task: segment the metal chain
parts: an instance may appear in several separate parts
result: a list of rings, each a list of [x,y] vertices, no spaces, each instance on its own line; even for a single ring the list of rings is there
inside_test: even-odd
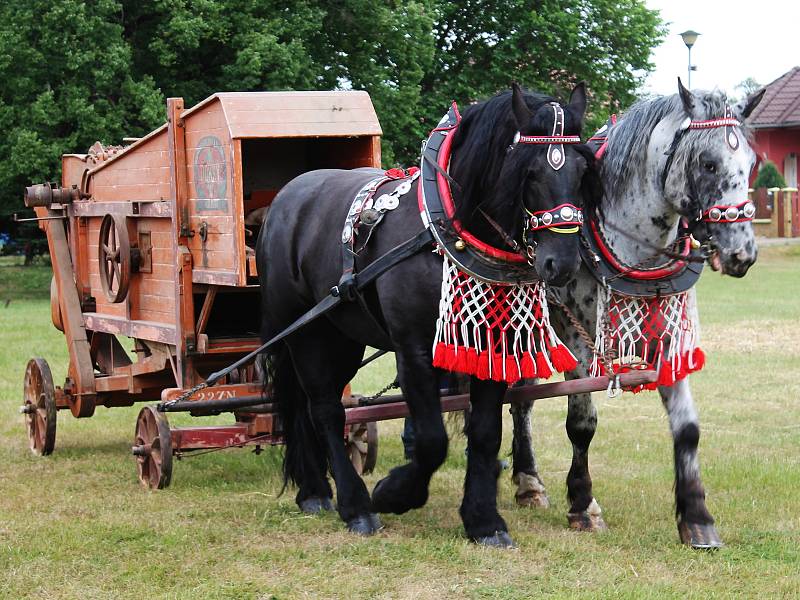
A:
[[[588,332],[573,312],[560,300],[552,289],[548,289],[548,303],[552,303],[560,309],[567,318],[581,339],[590,350],[593,356],[598,355],[593,337]],[[612,373],[613,363],[616,358],[613,350],[607,349],[600,357],[606,373]]]
[[[362,398],[362,402],[369,402],[379,398],[386,394],[389,390],[400,388],[399,382],[397,376],[391,383],[387,385],[374,395],[363,399]]]

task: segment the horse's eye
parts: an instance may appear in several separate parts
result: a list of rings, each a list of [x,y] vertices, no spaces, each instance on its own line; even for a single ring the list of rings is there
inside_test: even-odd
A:
[[[703,166],[704,170],[710,173],[715,173],[716,171],[716,167],[715,163],[708,161],[703,163]]]

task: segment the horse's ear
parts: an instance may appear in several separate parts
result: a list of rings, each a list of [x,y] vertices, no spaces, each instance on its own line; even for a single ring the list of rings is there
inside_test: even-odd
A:
[[[694,108],[694,99],[692,93],[683,85],[680,77],[678,77],[678,85],[679,93],[684,109],[687,114],[691,116]]]
[[[753,111],[760,103],[766,91],[766,88],[762,88],[739,102],[733,109],[734,114],[738,116],[741,121],[743,121],[748,118]]]
[[[518,129],[521,130],[529,124],[532,117],[532,114],[524,100],[523,93],[517,82],[512,82],[512,108]]]
[[[573,108],[581,121],[582,121],[586,110],[587,103],[585,82],[581,81],[575,86],[570,95],[569,106]]]

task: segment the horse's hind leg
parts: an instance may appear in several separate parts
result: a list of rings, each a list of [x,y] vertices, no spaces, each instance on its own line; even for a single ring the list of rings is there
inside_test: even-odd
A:
[[[498,453],[500,448],[502,432],[502,400],[507,388],[506,384],[492,381],[484,381],[473,377],[471,381],[471,412],[467,430],[468,443],[467,470],[464,487],[464,495],[460,512],[467,536],[474,541],[482,545],[502,547],[513,547],[513,542],[507,531],[507,526],[497,510],[497,479],[499,475]]]
[[[669,387],[659,387],[659,392],[667,412],[674,445],[676,509],[679,533],[682,543],[701,549],[716,548],[723,546],[714,525],[714,520],[705,505],[705,492],[701,481],[697,451],[700,433],[697,413],[695,409],[688,380],[684,379]]]
[[[512,456],[513,468],[512,481],[517,486],[515,497],[518,506],[548,508],[549,504],[549,499],[543,482],[538,472],[533,446],[531,427],[531,418],[533,405],[533,401],[523,401],[511,404],[510,411],[513,421]]]
[[[322,457],[326,454],[336,486],[337,502],[337,511],[350,530],[362,534],[371,534],[381,528],[380,520],[370,512],[370,500],[367,488],[346,454],[344,440],[345,413],[341,401],[341,394],[346,384],[356,373],[363,355],[364,347],[341,336],[330,323],[320,320],[307,326],[298,334],[291,337],[288,342],[296,372],[309,403],[310,421],[316,434]],[[305,486],[312,499],[321,484],[317,477],[300,484],[301,492]],[[316,466],[321,466],[326,463],[319,462]],[[320,471],[311,471],[318,476]]]
[[[414,430],[414,452],[410,462],[394,469],[374,487],[372,498],[372,507],[377,512],[388,512],[398,514],[423,506],[427,500],[430,480],[433,474],[444,461],[447,455],[448,441],[439,400],[438,373],[432,366],[430,345],[411,344],[396,349],[398,373],[403,394],[413,420]]]

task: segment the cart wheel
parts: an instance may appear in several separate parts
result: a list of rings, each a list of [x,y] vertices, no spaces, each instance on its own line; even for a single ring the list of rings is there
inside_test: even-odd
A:
[[[355,424],[351,426],[346,443],[346,450],[351,461],[359,475],[363,475],[371,473],[374,469],[377,461],[378,445],[378,430],[376,422],[363,423]]]
[[[33,358],[28,362],[24,379],[24,404],[20,411],[25,415],[26,426],[31,450],[35,455],[45,456],[53,452],[55,441],[57,412],[54,388],[51,372],[48,363],[43,358]]]
[[[140,411],[136,425],[135,443],[132,449],[132,454],[136,457],[138,478],[143,485],[151,489],[163,489],[169,486],[171,479],[173,453],[170,429],[167,419],[152,406],[146,406]]]
[[[59,303],[57,286],[55,276],[51,277],[50,292],[51,319],[53,324],[59,331],[63,332],[64,330],[63,321]]]
[[[110,302],[115,303],[123,301],[127,295],[131,272],[131,249],[126,225],[123,217],[119,219],[110,214],[106,214],[102,221],[99,234],[98,257],[101,285],[106,296]]]

